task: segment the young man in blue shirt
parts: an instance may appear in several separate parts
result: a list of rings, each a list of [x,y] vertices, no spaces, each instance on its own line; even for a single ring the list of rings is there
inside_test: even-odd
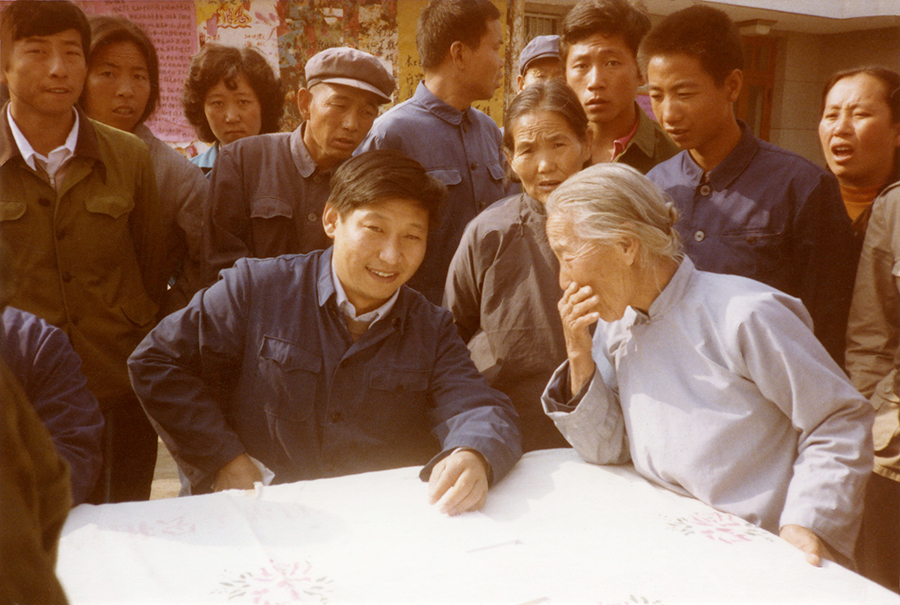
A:
[[[424,77],[412,98],[398,105],[377,119],[357,152],[387,148],[399,150],[421,163],[430,174],[448,186],[448,201],[440,230],[432,235],[423,265],[410,284],[436,304],[440,305],[449,266],[468,222],[489,205],[506,195],[500,129],[488,115],[470,106],[474,101],[490,99],[501,82],[503,62],[500,52],[503,41],[499,10],[488,0],[433,0],[423,9],[418,22],[416,42]]]
[[[272,470],[278,483],[424,464],[421,477],[430,481],[430,497],[445,512],[454,514],[482,506],[491,480],[500,480],[522,454],[516,414],[506,396],[488,387],[471,360],[448,312],[431,304],[420,294],[403,286],[418,269],[446,189],[413,160],[394,150],[378,150],[351,159],[337,171],[323,217],[325,231],[335,242],[329,250],[265,259],[241,259],[214,285],[196,295],[187,308],[166,318],[137,348],[129,363],[134,387],[154,425],[192,483],[192,492],[250,487],[261,478],[260,465]]]
[[[671,196],[681,216],[676,225],[687,252],[699,270],[740,275],[760,281],[801,299],[813,318],[815,334],[839,365],[843,363],[845,332],[858,252],[835,178],[802,157],[756,138],[746,125],[735,118],[733,106],[741,91],[743,59],[739,33],[725,13],[707,6],[696,5],[669,15],[644,38],[639,57],[647,77],[654,111],[667,133],[684,151],[650,171],[647,176]]]

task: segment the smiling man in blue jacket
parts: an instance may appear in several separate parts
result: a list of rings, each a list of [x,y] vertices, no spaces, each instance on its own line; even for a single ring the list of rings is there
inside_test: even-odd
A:
[[[424,257],[427,237],[446,195],[444,186],[427,174],[420,164],[393,150],[379,150],[353,158],[337,171],[323,217],[325,231],[335,242],[329,250],[265,259],[242,259],[214,285],[196,295],[187,308],[166,318],[138,347],[128,362],[134,387],[154,425],[192,483],[193,492],[250,487],[261,478],[260,465],[272,470],[278,483],[422,464],[421,478],[430,482],[430,500],[450,515],[481,507],[490,484],[504,476],[522,454],[516,414],[505,395],[490,388],[475,368],[449,314],[404,285],[415,272]]]

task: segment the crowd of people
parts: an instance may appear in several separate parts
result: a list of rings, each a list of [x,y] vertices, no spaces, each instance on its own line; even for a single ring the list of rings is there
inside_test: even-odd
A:
[[[588,463],[633,465],[646,479],[758,524],[802,550],[813,565],[830,558],[900,592],[900,187],[900,75],[882,66],[865,66],[833,74],[824,87],[819,132],[826,168],[758,138],[733,112],[744,83],[739,31],[723,11],[700,4],[672,13],[654,27],[639,1],[581,0],[566,14],[560,36],[537,36],[524,49],[502,130],[472,103],[493,97],[503,74],[501,14],[489,0],[430,0],[419,17],[416,41],[424,76],[413,97],[378,115],[396,90],[392,71],[371,54],[349,47],[323,49],[305,64],[305,86],[291,96],[258,50],[207,43],[192,60],[183,93],[184,114],[210,150],[190,160],[157,138],[144,123],[159,103],[160,62],[151,39],[127,18],[86,15],[70,1],[15,0],[0,13],[0,80],[9,96],[0,116],[0,489],[0,560],[23,563],[0,566],[0,596],[19,603],[66,601],[52,574],[58,535],[70,505],[147,500],[160,437],[179,466],[184,495],[419,465],[432,503],[450,516],[479,508],[524,452],[571,445]],[[294,98],[303,121],[293,132],[279,132],[285,98]],[[646,83],[655,120],[635,101]]]

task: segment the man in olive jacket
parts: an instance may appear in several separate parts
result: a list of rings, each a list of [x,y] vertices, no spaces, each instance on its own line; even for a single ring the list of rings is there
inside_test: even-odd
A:
[[[131,390],[125,363],[129,354],[153,326],[171,267],[166,266],[160,210],[151,160],[147,148],[137,137],[92,121],[74,107],[84,85],[90,29],[85,15],[71,2],[27,2],[19,0],[7,6],[0,15],[0,83],[8,86],[10,100],[0,111],[0,234],[11,250],[14,270],[22,279],[10,305],[32,313],[63,329],[81,359],[89,387],[99,401],[106,421],[104,477],[91,502],[148,499],[156,454],[156,437]]]

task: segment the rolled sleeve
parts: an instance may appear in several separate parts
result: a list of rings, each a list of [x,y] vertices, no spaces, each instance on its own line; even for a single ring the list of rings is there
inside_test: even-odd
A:
[[[554,372],[542,397],[542,403],[545,412],[554,422],[562,434],[584,460],[596,464],[624,464],[630,460],[624,417],[617,395],[606,385],[598,371],[582,388],[579,393],[569,398],[570,389],[568,383],[569,365],[567,360]]]

